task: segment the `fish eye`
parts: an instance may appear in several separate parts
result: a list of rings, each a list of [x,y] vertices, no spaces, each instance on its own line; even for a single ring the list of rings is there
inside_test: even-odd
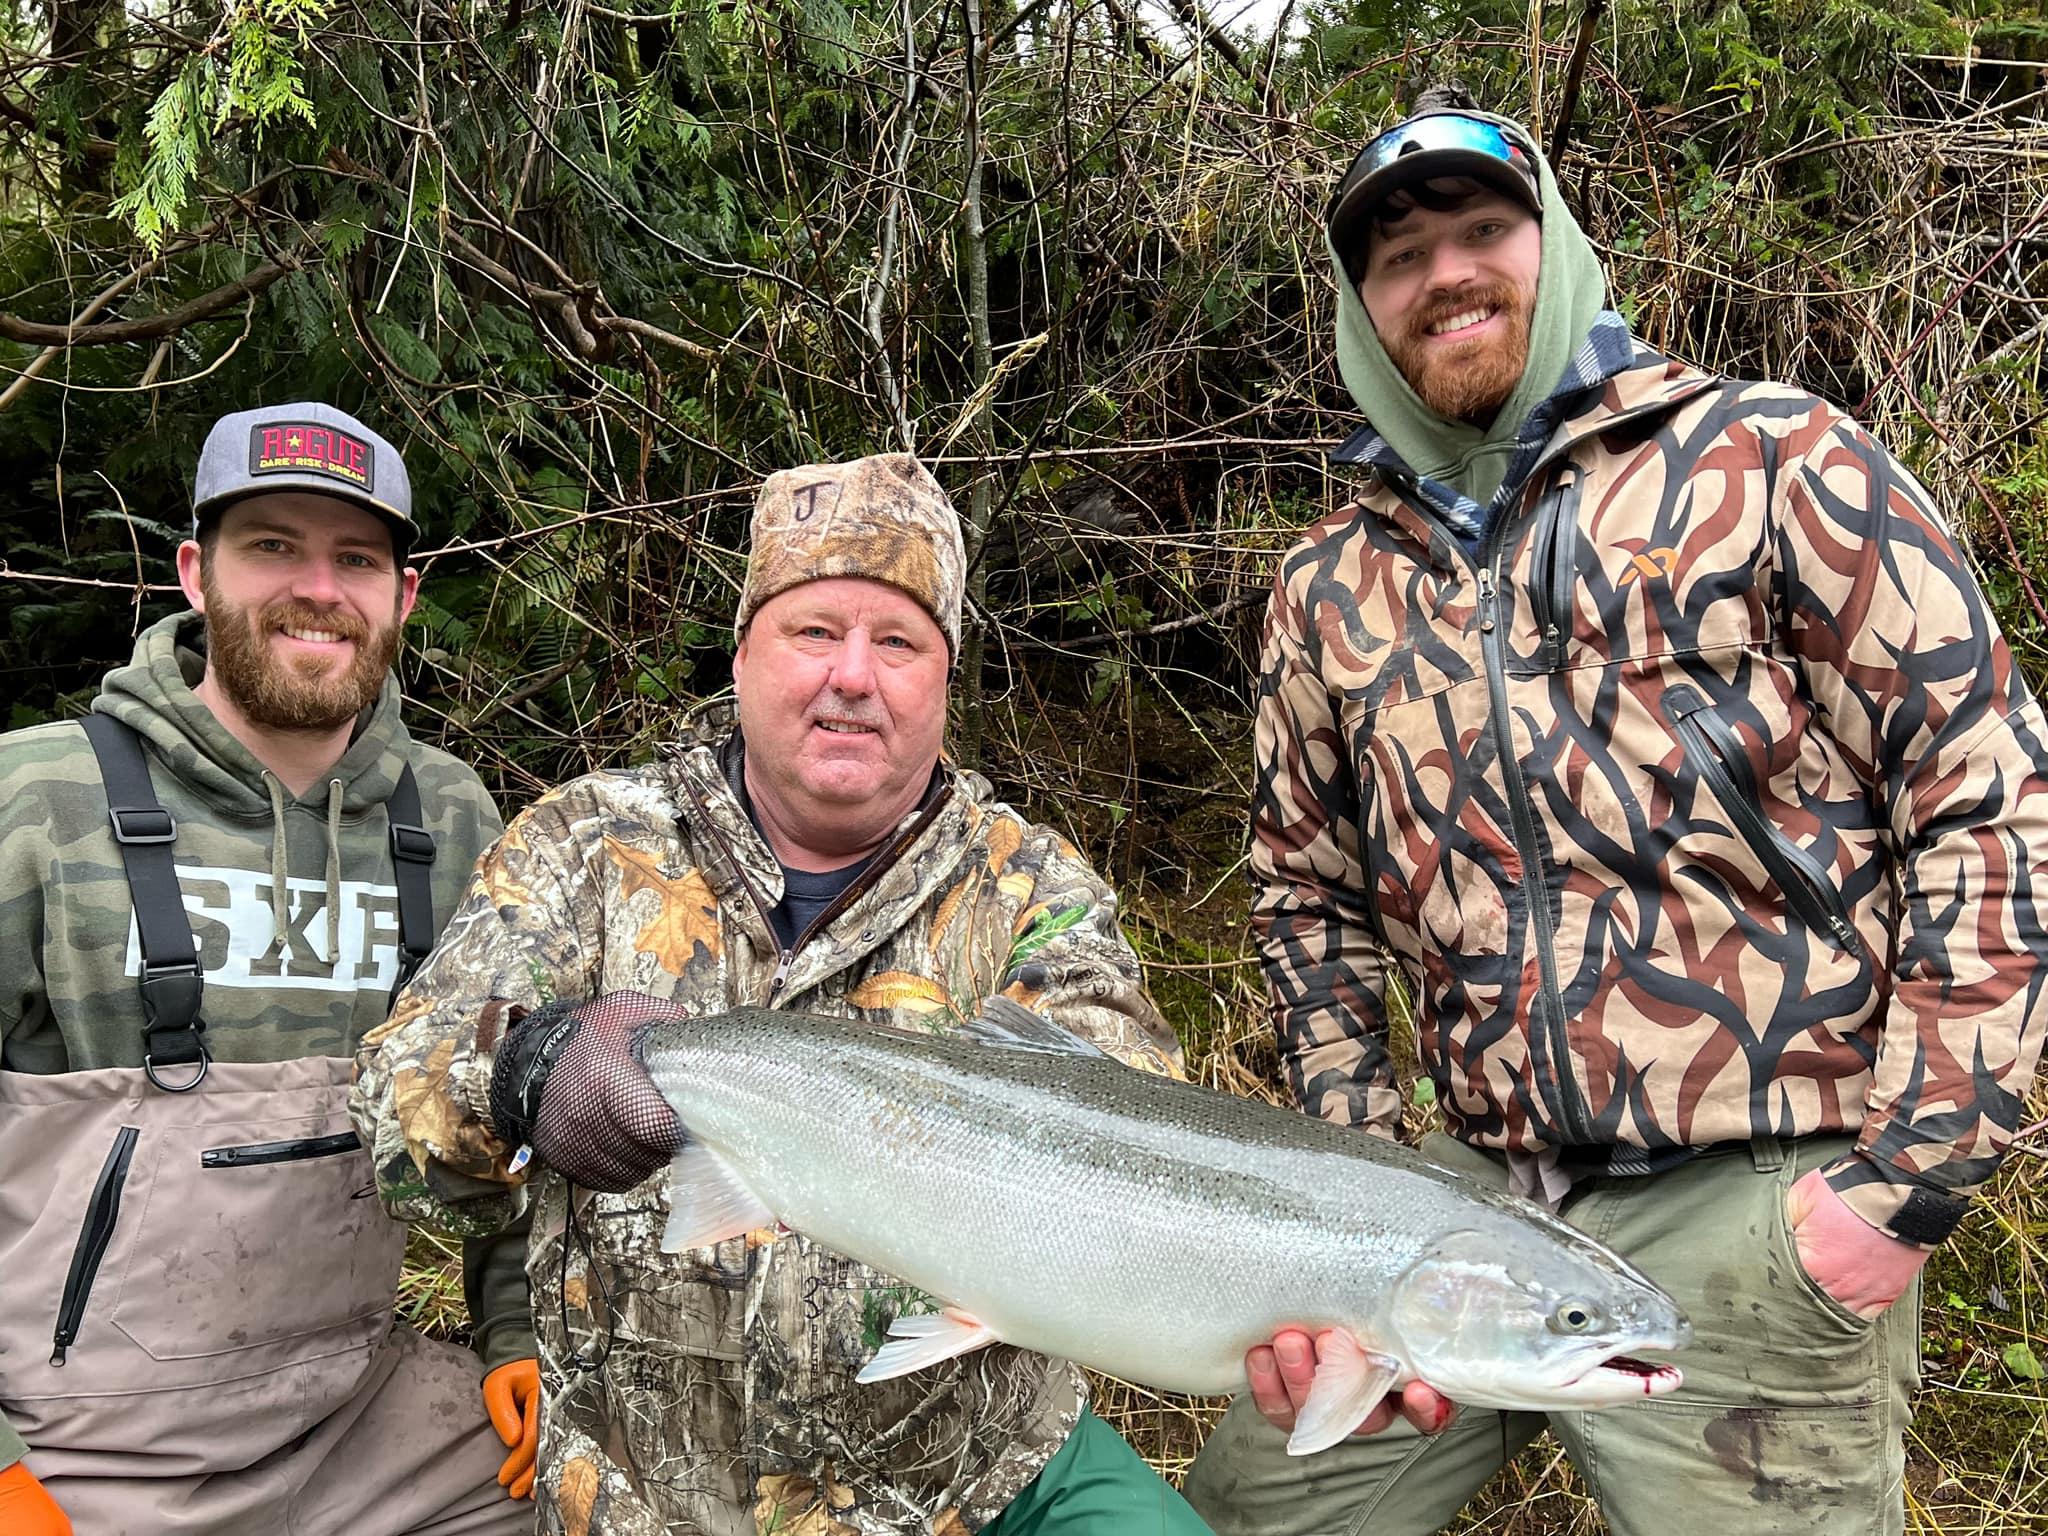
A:
[[[1552,1331],[1570,1334],[1584,1333],[1594,1327],[1599,1321],[1598,1312],[1589,1304],[1576,1301],[1567,1301],[1559,1305],[1549,1321]]]

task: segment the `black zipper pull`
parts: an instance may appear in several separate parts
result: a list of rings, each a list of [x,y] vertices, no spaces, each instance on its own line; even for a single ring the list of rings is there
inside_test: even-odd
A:
[[[1495,627],[1495,614],[1494,609],[1495,587],[1493,574],[1490,568],[1482,566],[1477,572],[1479,628],[1483,632],[1490,633]]]

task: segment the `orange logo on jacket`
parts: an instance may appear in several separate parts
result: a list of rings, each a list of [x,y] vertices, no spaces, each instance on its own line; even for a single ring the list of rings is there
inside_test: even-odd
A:
[[[1628,567],[1622,575],[1620,585],[1626,585],[1639,578],[1646,582],[1661,578],[1668,579],[1674,572],[1677,562],[1677,552],[1673,548],[1661,546],[1632,556]]]

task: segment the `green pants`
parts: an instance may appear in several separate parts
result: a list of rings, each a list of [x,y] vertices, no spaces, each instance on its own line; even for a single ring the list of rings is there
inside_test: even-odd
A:
[[[1073,1432],[1041,1473],[984,1531],[984,1536],[1213,1536],[1183,1498],[1139,1457],[1126,1441],[1086,1408]]]
[[[1595,1180],[1565,1208],[1567,1219],[1632,1260],[1675,1297],[1694,1322],[1695,1342],[1675,1358],[1686,1380],[1674,1394],[1600,1412],[1504,1413],[1467,1408],[1437,1437],[1421,1437],[1406,1424],[1300,1459],[1242,1397],[1205,1444],[1185,1485],[1189,1501],[1221,1536],[1418,1536],[1441,1529],[1506,1461],[1548,1427],[1580,1472],[1616,1536],[1897,1536],[1903,1529],[1903,1434],[1918,1373],[1918,1285],[1875,1322],[1859,1319],[1818,1290],[1800,1267],[1783,1211],[1795,1178],[1845,1151],[1845,1138],[1815,1138],[1706,1156],[1663,1175]],[[1437,1135],[1423,1149],[1434,1160],[1502,1186],[1501,1161]]]

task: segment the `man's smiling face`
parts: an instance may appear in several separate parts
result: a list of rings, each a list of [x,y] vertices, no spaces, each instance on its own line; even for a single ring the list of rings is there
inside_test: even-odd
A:
[[[938,758],[944,730],[950,655],[945,636],[926,609],[898,588],[862,578],[836,577],[805,582],[770,599],[753,615],[736,653],[733,669],[740,722],[746,744],[745,775],[758,817],[779,857],[796,867],[829,870],[872,848],[921,801]]]
[[[226,508],[206,542],[181,548],[179,570],[188,595],[206,618],[209,673],[246,718],[267,729],[310,732],[338,730],[378,697],[416,593],[418,574],[397,564],[390,529],[378,516],[345,500],[294,490],[249,497]]]
[[[1474,181],[1452,179],[1427,182],[1419,197],[1403,196],[1371,225],[1359,295],[1387,354],[1424,403],[1445,418],[1487,425],[1513,391],[1525,367],[1540,264],[1541,225],[1523,205]]]

